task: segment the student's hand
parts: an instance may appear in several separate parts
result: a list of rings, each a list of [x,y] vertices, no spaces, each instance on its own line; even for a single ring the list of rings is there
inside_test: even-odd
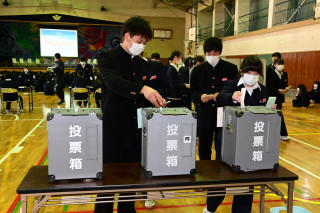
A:
[[[240,103],[241,103],[241,92],[239,91],[238,91],[234,92],[234,94],[232,95],[232,99],[237,102]]]
[[[190,84],[185,84],[185,87],[190,89]]]
[[[216,94],[211,95],[211,99],[215,101],[217,101],[217,98],[219,94],[219,92],[214,93]]]
[[[283,89],[278,89],[278,92],[283,95],[285,95],[288,91],[289,90]]]
[[[150,87],[146,86],[144,86],[140,92],[140,94],[143,94],[147,100],[149,100],[155,107],[159,107],[161,106],[165,107],[167,104],[166,105],[166,100],[163,98],[162,97],[157,91]]]
[[[213,95],[203,94],[201,97],[201,101],[204,103],[206,103],[212,99],[211,95],[212,96]]]
[[[273,109],[277,109],[277,104],[274,104],[270,107]]]

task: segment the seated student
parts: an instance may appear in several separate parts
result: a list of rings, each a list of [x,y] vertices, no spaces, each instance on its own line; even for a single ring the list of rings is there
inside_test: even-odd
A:
[[[33,76],[31,72],[32,71],[29,71],[27,67],[24,67],[24,72],[21,73],[21,75],[19,75],[19,79],[18,82],[19,86],[30,86],[33,82]]]
[[[309,107],[310,103],[310,100],[309,95],[307,91],[306,86],[303,84],[299,84],[297,90],[296,98],[293,100],[292,101],[293,106],[296,107]]]
[[[84,78],[84,71],[80,70],[77,73],[78,78],[74,78],[73,82],[71,84],[71,88],[86,88],[93,85],[91,83],[88,79]],[[84,99],[88,98],[88,94],[77,94],[77,92],[74,96],[75,99]],[[82,101],[78,101],[78,104],[81,108],[82,104]],[[87,101],[83,101],[85,107],[87,105]]]
[[[84,73],[84,78],[88,80],[88,81],[92,81],[94,77],[93,74],[93,68],[91,64],[87,64],[87,60],[85,56],[84,56],[80,58],[80,62],[81,63],[77,64],[76,69],[76,73],[77,75],[79,71],[83,71]]]
[[[319,81],[315,81],[312,89],[309,93],[309,95],[311,102],[318,103],[320,103],[320,86],[319,88],[320,84],[319,86],[320,82]]]
[[[10,88],[17,89],[18,91],[19,86],[17,81],[12,80],[12,76],[10,72],[5,72],[4,75],[4,80],[2,81],[0,81],[0,88]],[[14,92],[13,94],[7,93],[9,94],[3,94],[3,98],[7,100],[13,100],[16,98]],[[23,100],[21,96],[19,94],[19,111],[21,112],[25,111],[23,109]],[[11,102],[7,102],[6,105],[6,111],[8,114],[11,110]]]
[[[226,82],[217,98],[218,103],[223,106],[236,106],[240,105],[241,99],[241,89],[246,87],[245,101],[244,99],[245,106],[253,106],[266,105],[266,101],[268,97],[267,89],[263,84],[258,83],[259,77],[263,75],[262,72],[262,63],[257,56],[247,56],[243,61],[240,67],[240,71],[241,77],[235,80],[231,80]],[[251,213],[252,207],[253,195],[249,194],[250,195],[235,195],[233,200],[232,209],[232,213]],[[215,212],[224,199],[224,196],[218,196],[216,197],[207,197],[207,206],[202,213],[210,213]],[[211,191],[220,190],[226,190],[223,188],[221,189],[216,189]],[[253,190],[253,187],[250,187],[250,190]],[[272,107],[275,108],[276,106]]]

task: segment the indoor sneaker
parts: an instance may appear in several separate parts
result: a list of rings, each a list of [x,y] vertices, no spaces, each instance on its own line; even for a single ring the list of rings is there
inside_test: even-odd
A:
[[[209,211],[208,211],[206,206],[203,211],[203,213],[214,213]]]
[[[156,204],[155,200],[146,200],[145,203],[145,208],[149,209],[153,209],[154,208]]]
[[[61,105],[65,103],[65,101],[61,101],[56,104]]]
[[[280,136],[280,140],[287,141],[291,140],[290,139],[290,137],[288,136]]]

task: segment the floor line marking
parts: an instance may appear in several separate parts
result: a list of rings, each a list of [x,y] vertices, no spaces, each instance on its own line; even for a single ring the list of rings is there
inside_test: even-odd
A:
[[[305,142],[292,137],[290,137],[291,139],[297,142],[311,147],[320,151],[320,148],[313,145],[309,144]]]
[[[280,159],[297,168],[314,177],[318,179],[320,179],[320,176],[318,176],[307,170],[289,161],[284,158],[280,157],[279,156]]]
[[[21,144],[25,141],[27,137],[29,137],[44,120],[43,118],[32,130],[28,132],[29,133],[25,135],[13,148],[1,159],[0,160],[0,166],[11,154],[16,153],[18,152],[16,151],[20,149],[20,152],[21,151],[23,147],[21,149],[20,147]]]

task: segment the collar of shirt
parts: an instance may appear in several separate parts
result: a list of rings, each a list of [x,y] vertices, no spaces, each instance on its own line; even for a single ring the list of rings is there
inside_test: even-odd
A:
[[[280,79],[281,79],[281,77],[283,73],[283,71],[280,72],[276,69],[274,69],[274,70]]]
[[[122,43],[120,43],[120,45],[123,49],[125,51],[131,56],[131,60],[132,59],[136,56],[133,55],[128,51],[124,48]]]
[[[172,63],[169,64],[171,65],[178,71],[179,71],[178,68],[178,66]]]
[[[241,77],[238,82],[237,86],[243,85],[246,89],[251,97],[252,94],[254,89],[259,88],[261,92],[261,88],[258,82],[254,85],[252,86],[254,87],[248,87],[248,86],[244,84],[243,77]]]

